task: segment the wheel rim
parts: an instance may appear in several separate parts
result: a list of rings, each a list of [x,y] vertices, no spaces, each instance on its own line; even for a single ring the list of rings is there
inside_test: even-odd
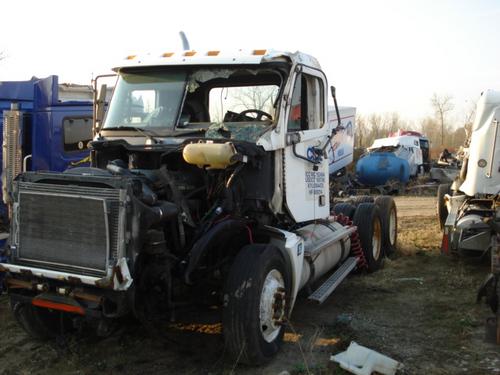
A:
[[[397,231],[397,219],[396,210],[392,208],[390,213],[389,220],[389,240],[391,245],[394,245],[396,241]]]
[[[282,274],[277,270],[273,268],[267,275],[264,281],[261,294],[260,301],[259,317],[260,319],[260,329],[264,340],[270,343],[278,337],[281,329],[281,324],[285,315],[285,284]]]
[[[372,248],[372,251],[374,260],[378,260],[380,256],[381,250],[381,241],[382,233],[380,220],[377,218],[374,219],[373,226]]]

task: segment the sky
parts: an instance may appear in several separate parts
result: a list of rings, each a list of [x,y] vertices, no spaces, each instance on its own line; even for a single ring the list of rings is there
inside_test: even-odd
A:
[[[402,118],[417,122],[424,117],[434,114],[429,100],[433,94],[453,96],[455,107],[453,119],[458,122],[486,88],[500,89],[500,28],[497,21],[500,16],[500,1],[486,0],[377,0],[339,0],[307,1],[283,0],[218,1],[88,0],[79,2],[52,0],[17,0],[3,2],[0,26],[0,50],[5,58],[0,61],[0,80],[27,80],[33,76],[44,77],[53,74],[59,75],[61,82],[89,84],[92,76],[108,73],[128,55],[144,53],[161,53],[183,48],[178,34],[181,29],[186,33],[192,49],[274,49],[309,53],[318,59],[331,85],[336,85],[339,104],[357,107],[359,114],[398,112]]]

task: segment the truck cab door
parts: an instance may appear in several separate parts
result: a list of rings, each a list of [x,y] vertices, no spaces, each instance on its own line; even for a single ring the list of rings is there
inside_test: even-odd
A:
[[[328,217],[330,209],[329,202],[329,186],[328,159],[323,151],[324,144],[329,141],[328,135],[332,132],[327,123],[327,98],[326,79],[321,71],[298,65],[295,69],[292,77],[293,83],[290,87],[287,100],[285,143],[283,166],[284,184],[286,207],[297,223],[301,222]]]

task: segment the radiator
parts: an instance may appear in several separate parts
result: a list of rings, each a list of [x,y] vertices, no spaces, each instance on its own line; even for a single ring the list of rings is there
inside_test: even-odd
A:
[[[24,182],[19,181],[17,200],[14,206],[14,215],[17,229],[15,234],[17,246],[15,257],[17,263],[43,268],[97,276],[106,274],[119,256],[123,224],[120,214],[120,189]]]

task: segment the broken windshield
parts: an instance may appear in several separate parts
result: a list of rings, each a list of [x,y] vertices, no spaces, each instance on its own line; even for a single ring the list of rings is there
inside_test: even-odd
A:
[[[188,133],[198,129],[197,133],[208,138],[224,138],[239,139],[254,142],[276,122],[276,108],[286,73],[278,69],[247,67],[243,66],[233,67],[204,67],[199,68],[155,67],[138,70],[122,71],[114,93],[103,129],[113,131],[137,129],[150,132],[156,136],[171,136],[173,132]],[[143,134],[138,131],[137,135]]]

